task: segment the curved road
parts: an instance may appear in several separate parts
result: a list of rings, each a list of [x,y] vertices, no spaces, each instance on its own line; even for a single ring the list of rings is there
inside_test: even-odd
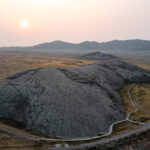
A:
[[[109,132],[100,136],[98,136],[87,138],[80,138],[69,140],[66,141],[78,141],[89,140],[93,140],[99,138],[106,137],[112,134],[114,125],[127,121],[129,121],[129,122],[141,125],[142,125],[146,124],[142,122],[137,122],[129,119],[131,115],[138,111],[138,109],[134,103],[133,99],[130,92],[132,88],[131,86],[128,90],[128,95],[131,102],[131,103],[135,109],[135,110],[132,111],[128,113],[126,118],[123,120],[118,121],[114,123],[109,127],[108,131]]]
[[[84,146],[94,146],[95,144],[99,144],[111,142],[112,140],[116,140],[120,138],[122,138],[126,136],[130,136],[130,135],[134,134],[139,131],[141,132],[142,131],[149,130],[150,128],[150,123],[145,124],[141,122],[137,122],[129,119],[132,114],[138,111],[138,109],[134,103],[134,102],[131,95],[130,90],[131,92],[132,87],[128,89],[128,95],[132,104],[135,109],[127,114],[127,116],[124,120],[118,121],[114,123],[109,127],[108,132],[109,133],[104,134],[104,135],[84,138],[68,139],[57,139],[43,138],[33,137],[14,130],[9,129],[4,127],[0,127],[0,130],[2,130],[15,135],[25,138],[32,141],[42,141],[40,140],[47,141],[53,141],[58,142],[62,141],[67,142],[79,141],[92,140],[98,139],[102,137],[106,137],[112,134],[113,129],[114,125],[127,121],[129,121],[129,122],[141,125],[143,125],[142,127],[131,131],[129,131],[125,133],[119,134],[121,135],[116,135],[112,137],[105,139],[100,140],[96,142],[84,144],[78,145],[80,146],[75,146],[77,149],[78,147],[80,148]],[[60,148],[52,148],[54,149],[72,149],[71,147],[69,148],[63,148],[58,146],[62,146],[58,144],[55,146],[57,146]]]

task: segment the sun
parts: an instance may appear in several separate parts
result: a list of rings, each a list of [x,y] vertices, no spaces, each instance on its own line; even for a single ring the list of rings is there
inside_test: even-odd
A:
[[[29,27],[30,23],[28,22],[30,21],[24,20],[22,22],[21,20],[21,25],[24,29],[25,28]]]

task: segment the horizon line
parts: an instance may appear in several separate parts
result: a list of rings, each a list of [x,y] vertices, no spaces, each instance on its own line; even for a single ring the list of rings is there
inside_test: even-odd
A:
[[[45,42],[43,40],[43,42],[31,45],[21,46],[18,45],[14,46],[0,46],[0,48],[17,48],[18,47],[23,48],[28,47],[32,47],[43,44],[57,42],[62,42],[70,44],[80,44],[86,42],[90,42],[88,43],[93,42],[95,42],[101,44],[101,43],[105,43],[115,41],[128,41],[137,40],[146,41],[150,41],[150,40],[146,39],[127,39],[123,40],[115,39],[114,40],[110,40],[101,42],[94,40],[96,41],[91,40],[87,40],[79,42],[69,42],[61,40],[54,40],[47,42],[49,41]]]

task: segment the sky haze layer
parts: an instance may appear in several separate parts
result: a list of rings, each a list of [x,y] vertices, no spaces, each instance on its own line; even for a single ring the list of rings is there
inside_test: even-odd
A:
[[[91,41],[96,41],[100,42],[118,39],[122,40],[127,39],[145,39],[150,40],[150,0],[0,0],[0,19],[1,17],[0,26],[0,46],[25,46],[32,45],[43,42],[47,42],[55,40],[61,40],[69,42],[79,42],[88,40]],[[29,23],[28,27],[20,25],[22,24],[27,25],[27,23],[22,21],[26,21]]]

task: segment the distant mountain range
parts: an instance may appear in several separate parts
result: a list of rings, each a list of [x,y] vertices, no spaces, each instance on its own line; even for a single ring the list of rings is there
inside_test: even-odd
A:
[[[134,39],[136,40],[125,40],[123,41],[119,40],[115,40],[107,42],[103,42],[101,43],[93,41],[92,42],[88,41],[87,41],[80,43],[77,44],[71,43],[60,41],[56,41],[44,43],[42,43],[38,45],[27,47],[6,47],[0,48],[0,50],[5,50],[10,49],[8,50],[28,49],[45,50],[139,50],[137,51],[146,50],[150,50],[150,41],[146,40]]]

